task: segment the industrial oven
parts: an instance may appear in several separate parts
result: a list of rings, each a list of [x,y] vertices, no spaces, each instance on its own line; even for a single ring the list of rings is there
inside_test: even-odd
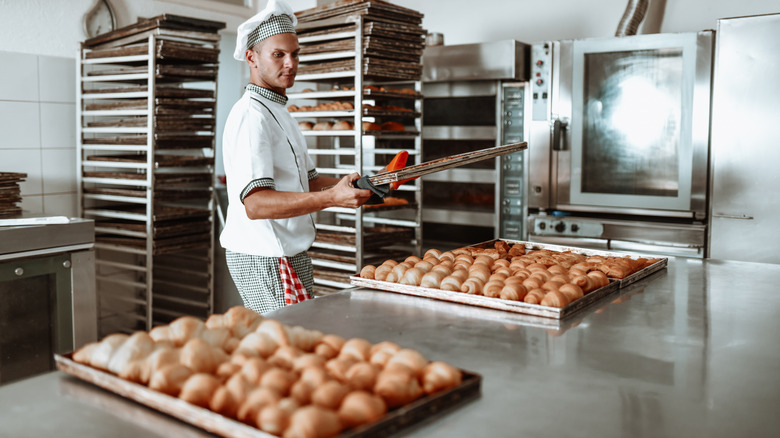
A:
[[[423,162],[452,155],[504,144],[527,141],[529,128],[526,119],[530,106],[527,77],[529,45],[513,40],[486,43],[431,46],[424,50],[423,61]],[[491,160],[424,176],[423,195],[423,220],[427,246],[475,242],[500,237],[518,239],[525,238],[526,204],[526,150]]]
[[[708,172],[713,43],[713,31],[693,33],[663,34],[541,42],[531,46],[530,86],[531,102],[528,175],[528,240],[601,249],[639,251],[680,256],[707,257]]]

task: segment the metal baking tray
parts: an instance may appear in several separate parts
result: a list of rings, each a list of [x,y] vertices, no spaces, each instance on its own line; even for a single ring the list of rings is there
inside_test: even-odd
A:
[[[58,370],[156,410],[208,431],[224,437],[241,438],[275,438],[275,436],[207,409],[199,407],[172,396],[152,390],[145,386],[122,379],[112,374],[72,361],[72,352],[64,355],[57,354],[53,355]],[[375,422],[342,432],[338,437],[343,438],[383,437],[392,435],[416,423],[428,420],[479,396],[482,377],[478,374],[462,370],[463,374],[463,382],[458,387],[421,398],[407,405],[391,410],[381,419]]]
[[[350,277],[351,285],[422,297],[459,303],[474,306],[557,319],[565,318],[595,303],[612,294],[619,289],[666,267],[668,259],[659,257],[659,261],[622,279],[611,279],[609,284],[592,292],[562,308],[557,308],[515,301],[436,289],[405,285],[389,282],[362,278],[356,275]],[[519,243],[524,244],[527,251],[541,249],[546,249],[558,251],[569,251],[589,256],[597,255],[638,258],[647,256],[639,254],[630,254],[535,243],[504,239],[500,239],[511,245]],[[498,240],[492,240],[470,246],[484,248],[491,247]]]

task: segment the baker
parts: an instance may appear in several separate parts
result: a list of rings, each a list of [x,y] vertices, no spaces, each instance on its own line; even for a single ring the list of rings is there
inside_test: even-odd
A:
[[[359,208],[370,196],[371,191],[353,188],[352,183],[360,177],[355,172],[340,179],[318,175],[313,161],[308,154],[306,142],[296,123],[285,107],[287,101],[286,90],[294,84],[298,66],[299,44],[294,28],[297,20],[290,6],[281,0],[269,0],[265,9],[239,26],[237,30],[237,42],[234,59],[246,62],[250,69],[250,81],[243,95],[231,110],[225,124],[222,146],[229,202],[225,227],[220,236],[221,245],[225,248],[228,268],[246,307],[263,314],[311,298],[313,283],[312,263],[306,252],[316,238],[313,213],[329,207]]]

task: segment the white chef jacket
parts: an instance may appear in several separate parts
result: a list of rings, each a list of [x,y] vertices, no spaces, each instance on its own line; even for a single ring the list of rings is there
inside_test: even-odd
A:
[[[226,224],[220,236],[220,242],[224,248],[234,252],[269,257],[293,256],[309,249],[315,238],[314,220],[311,214],[283,219],[249,219],[242,201],[251,188],[268,187],[279,191],[296,192],[308,192],[308,182],[317,176],[314,163],[308,154],[305,140],[296,123],[284,106],[286,97],[272,91],[250,84],[242,97],[233,107],[226,121],[223,137],[223,157],[227,180],[228,204]]]

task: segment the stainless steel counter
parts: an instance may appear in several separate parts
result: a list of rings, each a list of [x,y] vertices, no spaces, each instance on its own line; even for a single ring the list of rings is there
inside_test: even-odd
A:
[[[483,376],[481,396],[403,434],[415,437],[493,436],[703,437],[775,436],[780,428],[780,349],[776,343],[780,330],[780,294],[777,290],[780,265],[679,259],[671,259],[668,268],[561,322],[363,289],[347,291],[277,311],[273,316],[287,324],[298,324],[347,337],[360,336],[375,342],[387,339],[419,350],[430,358],[444,360]],[[56,436],[61,437],[210,436],[199,430],[60,373],[50,373],[0,388],[0,436]]]

